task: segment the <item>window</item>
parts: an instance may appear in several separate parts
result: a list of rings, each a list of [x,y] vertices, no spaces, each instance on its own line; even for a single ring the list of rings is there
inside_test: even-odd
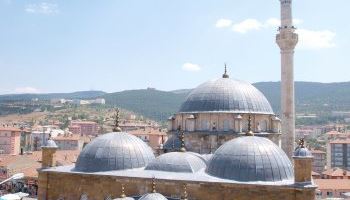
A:
[[[333,192],[327,192],[327,197],[333,197]]]
[[[207,120],[203,120],[201,123],[201,129],[204,130],[209,130],[210,125],[208,121]]]
[[[111,195],[105,195],[107,196],[103,199],[106,200],[112,200],[113,199]]]
[[[223,125],[224,131],[229,131],[230,127],[230,122],[228,120],[224,120]]]

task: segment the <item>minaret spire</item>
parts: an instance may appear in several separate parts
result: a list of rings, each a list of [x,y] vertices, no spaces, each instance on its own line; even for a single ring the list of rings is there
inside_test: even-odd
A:
[[[281,51],[281,105],[282,127],[282,149],[285,151],[289,158],[292,158],[293,153],[294,149],[295,133],[295,123],[294,82],[294,51],[295,47],[298,42],[298,36],[295,32],[295,27],[293,26],[292,9],[292,0],[280,0],[281,8],[281,25],[279,28],[279,32],[276,37],[276,41]]]

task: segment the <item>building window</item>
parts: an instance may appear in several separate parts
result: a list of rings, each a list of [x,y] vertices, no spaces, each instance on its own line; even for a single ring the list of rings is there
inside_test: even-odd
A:
[[[209,122],[207,120],[203,120],[201,123],[201,129],[204,130],[209,130],[210,126]]]
[[[225,131],[229,131],[230,127],[230,121],[226,120],[224,120],[223,125],[224,132]]]
[[[327,192],[327,197],[333,197],[333,192]]]
[[[113,199],[111,195],[107,195],[104,199],[105,200],[112,200]]]

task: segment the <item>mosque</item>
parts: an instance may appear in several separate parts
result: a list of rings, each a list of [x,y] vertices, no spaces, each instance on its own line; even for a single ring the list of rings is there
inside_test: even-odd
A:
[[[192,91],[177,113],[169,119],[169,130],[172,137],[163,147],[164,153],[156,157],[150,147],[137,137],[122,131],[119,126],[119,116],[117,112],[115,127],[112,132],[98,137],[85,146],[74,165],[66,166],[55,166],[55,158],[57,146],[50,138],[42,148],[42,168],[38,170],[39,174],[39,183],[38,200],[110,200],[114,199],[125,200],[259,200],[314,200],[316,187],[311,176],[312,162],[313,158],[310,152],[304,145],[304,141],[300,139],[298,146],[294,149],[294,108],[293,51],[297,41],[297,36],[292,25],[291,10],[292,0],[281,0],[281,25],[276,40],[281,49],[282,65],[282,121],[275,116],[269,103],[262,93],[249,83],[230,78],[226,71],[221,78],[204,83]]]

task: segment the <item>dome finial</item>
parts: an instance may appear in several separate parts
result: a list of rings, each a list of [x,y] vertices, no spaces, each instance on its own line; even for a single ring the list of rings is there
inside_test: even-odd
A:
[[[299,141],[299,148],[305,148],[304,143],[305,145],[304,138],[300,138]]]
[[[187,197],[188,199],[187,189],[187,185],[185,182],[183,185],[183,197],[182,195],[181,200],[188,200]]]
[[[113,132],[120,132],[123,130],[119,127],[120,119],[119,112],[120,112],[119,108],[116,109],[115,120],[115,127],[113,128]]]
[[[225,68],[224,73],[222,77],[225,78],[229,78],[229,75],[227,73],[227,66],[225,62],[224,64]]]
[[[253,130],[252,132],[251,123],[251,115],[249,115],[248,120],[248,127],[246,135],[249,136],[253,136],[254,134]]]
[[[122,198],[126,198],[125,192],[125,188],[123,183],[121,186],[121,193],[120,197]]]
[[[155,178],[153,175],[152,182],[152,193],[156,193],[156,187]]]
[[[181,142],[181,145],[180,152],[186,152],[185,143],[185,138],[184,131],[181,131],[180,129],[180,134],[179,138]]]

